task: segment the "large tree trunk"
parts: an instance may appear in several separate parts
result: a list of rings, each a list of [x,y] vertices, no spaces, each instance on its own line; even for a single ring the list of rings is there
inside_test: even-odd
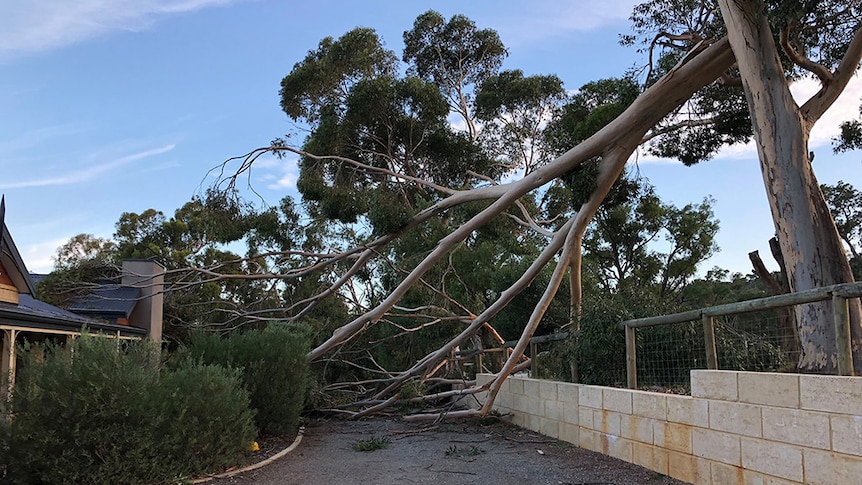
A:
[[[728,36],[740,70],[752,120],[763,177],[778,239],[785,262],[791,291],[798,291],[854,280],[836,228],[808,159],[808,135],[814,120],[805,117],[791,95],[766,16],[762,10],[762,2],[754,0],[720,0],[721,11],[728,29]],[[835,330],[832,317],[831,301],[798,306],[796,320],[802,346],[799,369],[806,372],[835,373],[837,368]],[[856,371],[862,370],[862,358],[859,354],[862,333],[860,300],[850,300],[851,330]]]

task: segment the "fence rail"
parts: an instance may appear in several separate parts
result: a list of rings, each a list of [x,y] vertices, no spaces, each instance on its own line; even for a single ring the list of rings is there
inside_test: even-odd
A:
[[[850,333],[850,322],[847,299],[862,297],[862,282],[856,282],[829,286],[787,294],[715,306],[673,314],[624,321],[619,324],[625,331],[626,350],[627,384],[629,388],[637,388],[636,330],[642,328],[696,321],[702,321],[707,364],[709,369],[718,369],[718,363],[715,339],[715,317],[759,311],[821,301],[832,300],[833,318],[836,331],[836,338],[838,369],[839,375],[854,375]]]

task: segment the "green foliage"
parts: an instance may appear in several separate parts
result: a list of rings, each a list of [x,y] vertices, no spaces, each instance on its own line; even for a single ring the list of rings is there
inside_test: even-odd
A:
[[[700,204],[689,204],[681,208],[662,202],[654,193],[653,187],[644,181],[626,180],[618,186],[630,193],[630,199],[613,198],[600,208],[584,239],[585,265],[596,271],[602,291],[626,293],[631,287],[654,291],[660,300],[669,300],[676,297],[678,293],[693,277],[699,264],[718,250],[714,240],[719,228],[712,211],[713,200],[707,198]],[[658,251],[649,245],[661,238],[667,245],[667,251]]]
[[[840,237],[850,250],[849,261],[852,272],[856,281],[862,281],[862,238],[862,191],[856,189],[851,185],[840,180],[833,186],[822,184],[821,189],[825,197]]]
[[[690,370],[708,368],[704,345],[703,325],[699,322],[683,323],[637,329],[638,356],[638,381],[640,386],[689,387]],[[791,364],[776,341],[770,337],[778,334],[776,318],[774,312],[759,312],[740,316],[717,319],[715,334],[719,369],[758,372],[781,371]]]
[[[291,73],[281,81],[281,108],[294,120],[305,119],[316,121],[320,119],[325,108],[334,105],[333,100],[341,95],[345,86],[361,78],[390,73],[393,69],[394,55],[382,47],[382,43],[372,29],[358,28],[345,34],[336,40],[330,37],[321,40],[317,50],[310,51],[302,62],[295,65]]]
[[[447,120],[451,101],[432,75],[423,70],[406,77],[397,77],[392,54],[384,49],[376,34],[366,29],[355,29],[337,40],[323,39],[318,50],[296,65],[282,82],[282,107],[293,119],[309,123],[312,128],[303,145],[304,151],[325,157],[309,156],[300,159],[300,174],[297,185],[309,214],[313,217],[353,224],[365,216],[370,217],[375,235],[393,233],[426,201],[436,198],[438,194],[410,181],[394,179],[382,171],[404,174],[447,186],[463,186],[467,170],[493,175],[493,162],[470,137],[452,130]],[[365,165],[344,164],[342,156]],[[458,53],[443,53],[444,58]],[[382,206],[376,202],[387,197]]]
[[[784,370],[789,368],[795,370],[797,363],[789,359],[773,336],[779,335],[777,311],[765,311],[735,316],[724,317],[723,325],[717,325],[716,334],[716,345],[719,368],[732,370],[762,372],[772,372]]]
[[[862,191],[856,189],[852,185],[839,180],[834,186],[823,184],[821,188],[834,220],[839,234],[850,249],[851,253],[854,257],[858,257],[858,250],[862,249]]]
[[[486,79],[482,84],[476,98],[476,118],[483,121],[483,128],[479,135],[482,145],[499,160],[499,164],[506,167],[505,173],[513,173],[522,167],[526,175],[553,158],[553,153],[544,134],[545,123],[559,108],[567,97],[561,80],[555,76],[524,76],[521,70],[503,71]]]
[[[124,212],[116,224],[114,238],[119,258],[153,258],[170,269],[181,267],[196,262],[195,257],[204,249],[216,244],[224,244],[240,240],[253,229],[255,220],[254,215],[249,207],[238,202],[227,193],[210,189],[204,195],[195,197],[174,212],[173,217],[169,218],[162,212],[152,209],[148,209],[139,214],[132,212]]]
[[[840,123],[840,133],[835,142],[834,151],[837,153],[862,148],[862,121],[856,120],[851,120]]]
[[[582,163],[573,169],[564,174],[563,180],[568,190],[562,193],[563,196],[568,196],[570,200],[570,204],[565,205],[565,211],[572,210],[578,210],[590,199],[597,186],[597,181],[599,174],[600,159],[594,158]]]
[[[633,78],[609,78],[584,84],[565,106],[561,110],[547,128],[546,133],[550,143],[558,153],[564,152],[590,137],[617,117],[634,102],[641,90]]]
[[[189,467],[185,473],[192,474],[205,469],[221,469],[237,464],[237,459],[254,440],[256,433],[253,423],[253,413],[250,407],[249,395],[241,389],[242,377],[239,372],[216,365],[187,362],[171,372],[164,372],[161,383],[161,398],[166,414],[178,417],[164,424],[160,432],[173,441],[166,445],[168,449],[183,450],[194,450],[194,457],[183,457],[180,452],[170,453],[165,459],[174,461],[163,466],[170,470],[181,470],[185,467]],[[174,435],[164,429],[165,425],[173,428]]]
[[[550,279],[553,268],[545,268],[532,283],[513,299],[511,303],[492,320],[495,328],[505,340],[511,340],[519,338],[523,330],[524,325],[534,310],[536,303],[541,297]],[[543,335],[552,333],[569,322],[569,279],[564,279],[556,297],[552,301],[537,329],[536,335]],[[496,270],[489,278],[490,284],[487,290],[489,301],[493,301],[521,276],[531,261],[513,261]]]
[[[130,343],[120,352],[116,341],[84,335],[66,348],[33,346],[26,349],[26,362],[20,368],[11,407],[15,419],[0,425],[0,469],[5,469],[10,483],[49,484],[153,483],[219,470],[236,463],[256,436],[246,392],[240,388],[237,372],[191,362],[172,372],[159,370],[157,349],[145,344]]]
[[[270,323],[264,330],[236,331],[223,338],[215,334],[201,332],[193,334],[186,358],[210,364],[216,364],[239,370],[244,388],[248,391],[252,407],[255,411],[255,421],[259,429],[277,433],[288,433],[297,430],[300,414],[304,405],[309,376],[309,371],[306,355],[309,351],[310,337],[308,328],[296,325]]]
[[[603,128],[617,117],[631,105],[640,93],[640,88],[632,78],[611,78],[588,83],[582,86],[569,102],[559,109],[543,133],[543,137],[552,154],[561,154],[587,139]],[[582,163],[561,177],[569,192],[550,193],[549,197],[567,197],[566,203],[550,200],[553,206],[577,210],[587,201],[595,189],[600,158],[593,158]],[[626,198],[625,194],[631,190],[626,187],[626,181],[622,177],[613,186],[607,199]],[[553,212],[550,217],[557,215]]]
[[[211,189],[178,208],[171,217],[150,208],[140,213],[126,212],[120,216],[113,239],[108,241],[85,235],[77,235],[57,251],[57,268],[37,286],[39,299],[61,307],[72,297],[88,290],[92,284],[118,283],[120,275],[118,265],[124,258],[153,258],[167,267],[166,286],[172,288],[165,296],[165,335],[172,341],[184,341],[190,327],[232,325],[245,323],[238,313],[267,311],[276,318],[286,314],[285,294],[278,291],[288,289],[302,298],[309,296],[290,286],[300,284],[311,285],[311,281],[274,286],[263,280],[229,279],[201,281],[200,274],[182,271],[187,268],[215,267],[225,276],[276,271],[275,265],[288,269],[297,264],[294,258],[286,257],[278,259],[260,254],[303,247],[309,251],[319,250],[319,224],[301,224],[298,211],[288,196],[276,207],[258,210],[238,200],[228,191],[222,192]],[[240,255],[222,248],[226,244],[244,240],[248,248],[246,261],[241,261]],[[308,316],[316,317],[316,311]]]
[[[739,89],[732,89],[719,85],[711,85],[702,89],[690,104],[694,111],[710,117],[710,123],[695,124],[684,128],[669,130],[649,146],[650,153],[660,157],[677,159],[688,166],[711,159],[722,147],[747,142],[754,135],[743,90]]]
[[[650,0],[635,6],[630,18],[635,35],[621,36],[621,45],[634,45],[649,46],[659,32],[689,32],[696,35],[700,38],[718,38],[723,32],[723,23],[712,13],[718,11],[718,4],[713,0],[705,2],[698,0]],[[686,45],[684,39],[679,39],[672,47]],[[689,40],[696,42],[697,38]]]
[[[366,440],[358,440],[353,447],[355,451],[362,452],[367,452],[382,449],[386,449],[392,441],[387,437],[378,437],[374,436]]]
[[[562,81],[555,75],[525,77],[522,70],[512,70],[503,72],[485,79],[476,98],[476,110],[477,118],[485,120],[491,119],[502,113],[516,113],[522,111],[535,110],[541,107],[550,99],[562,99],[565,92]]]
[[[715,267],[708,271],[704,278],[695,279],[683,288],[681,296],[681,309],[694,309],[760,298],[769,296],[761,280],[753,274],[745,275],[738,273],[730,275],[728,270]]]
[[[585,384],[619,386],[625,383],[626,370],[625,363],[625,338],[623,330],[617,327],[620,322],[632,318],[625,307],[614,300],[602,299],[597,301],[585,302],[578,320],[579,331],[570,337],[568,343],[577,362],[579,381]]]
[[[102,266],[110,264],[115,262],[116,247],[113,241],[96,237],[91,234],[79,234],[74,236],[66,243],[58,248],[54,260],[55,267],[62,270],[81,266],[87,264]]]
[[[410,71],[422,78],[432,80],[451,99],[455,98],[462,87],[458,82],[464,82],[477,85],[490,76],[499,68],[507,52],[496,31],[489,29],[478,29],[473,21],[462,15],[455,15],[447,22],[443,16],[437,12],[430,10],[417,17],[411,30],[404,32],[404,48],[403,61],[412,63]]]

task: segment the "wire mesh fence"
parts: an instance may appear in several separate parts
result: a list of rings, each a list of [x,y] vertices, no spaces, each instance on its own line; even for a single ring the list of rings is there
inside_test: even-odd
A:
[[[692,310],[680,313],[625,321],[620,324],[625,329],[626,351],[627,387],[658,388],[686,392],[690,387],[689,375],[692,369],[715,369],[762,372],[771,371],[795,371],[800,360],[801,347],[797,330],[794,307],[831,300],[831,316],[834,330],[832,348],[823,350],[833,353],[837,374],[852,377],[854,371],[849,300],[862,297],[862,282],[835,285],[786,294]],[[812,307],[801,312],[811,314]]]
[[[708,369],[708,362],[705,348],[704,325],[698,321],[639,329],[636,337],[638,387],[673,392],[687,393],[690,387],[690,371],[694,369]],[[781,371],[792,367],[797,357],[795,347],[786,342],[787,338],[781,331],[782,310],[772,310],[759,312],[716,317],[714,321],[715,331],[716,353],[719,369],[745,371]]]
[[[535,337],[530,340],[528,370],[532,377],[604,386],[636,388],[676,393],[690,393],[690,370],[713,369],[758,372],[795,372],[800,361],[801,347],[796,326],[795,306],[831,300],[831,312],[835,330],[834,357],[837,362],[836,369],[839,375],[854,375],[848,300],[862,297],[862,281],[829,286],[793,293],[720,305],[677,313],[615,322],[612,315],[605,312],[597,313],[598,318],[581,320],[579,329],[574,332]],[[487,372],[498,372],[497,368],[484,361],[479,353],[477,368]],[[514,346],[516,341],[503,343],[505,348]]]

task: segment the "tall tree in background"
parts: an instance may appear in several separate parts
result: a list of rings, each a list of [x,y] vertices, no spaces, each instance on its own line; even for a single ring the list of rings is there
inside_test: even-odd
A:
[[[850,264],[857,281],[862,281],[862,259],[859,252],[862,248],[862,192],[851,185],[839,180],[834,186],[825,184],[821,187],[841,238],[847,246],[850,252]]]
[[[711,200],[707,199],[701,204],[689,204],[681,208],[663,202],[655,195],[652,187],[646,181],[635,181],[633,185],[634,191],[628,200],[620,204],[602,206],[596,214],[594,224],[588,229],[584,242],[585,258],[594,262],[590,269],[598,273],[601,291],[633,295],[653,293],[655,299],[663,304],[667,311],[673,311],[675,305],[681,297],[681,289],[693,278],[700,263],[713,255],[718,248],[715,239],[718,229],[718,222],[714,220]],[[652,243],[663,242],[664,251],[655,250]]]
[[[847,246],[853,259],[859,258],[862,244],[862,192],[851,185],[840,180],[834,185],[823,184],[821,187],[841,238]]]
[[[403,60],[411,65],[407,73],[436,84],[447,100],[452,111],[460,115],[466,126],[466,132],[471,140],[477,140],[478,130],[475,122],[474,103],[475,94],[470,86],[478,86],[498,71],[507,52],[496,31],[489,29],[478,29],[473,21],[462,15],[456,15],[447,21],[439,12],[429,11],[417,17],[411,30],[405,32],[403,38],[405,46]]]

